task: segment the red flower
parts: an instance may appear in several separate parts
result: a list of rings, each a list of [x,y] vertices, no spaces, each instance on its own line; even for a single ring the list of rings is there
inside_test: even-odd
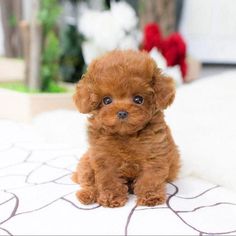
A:
[[[162,38],[160,30],[157,24],[155,23],[149,23],[151,24],[147,24],[144,29],[144,34],[143,49],[149,52],[153,47],[157,47],[160,50],[162,46]]]
[[[183,39],[179,33],[174,33],[169,36],[165,39],[163,39],[159,27],[156,23],[150,23],[145,26],[144,31],[143,49],[149,52],[153,48],[155,47],[162,53],[166,60],[168,66],[172,66],[179,65],[180,67],[183,78],[185,77],[187,72],[186,53],[186,45]]]
[[[187,65],[185,61],[186,55],[186,45],[183,39],[179,33],[173,33],[167,38],[163,41],[162,48],[162,53],[165,58],[166,58],[168,67],[169,66],[172,66],[179,65],[181,70],[183,78],[186,74],[187,70]]]

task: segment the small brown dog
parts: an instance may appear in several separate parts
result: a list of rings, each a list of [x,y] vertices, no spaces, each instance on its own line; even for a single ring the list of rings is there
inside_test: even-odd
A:
[[[179,170],[179,154],[168,127],[164,120],[163,110],[173,102],[175,94],[175,86],[172,79],[163,75],[154,62],[147,53],[128,50],[124,51],[117,50],[104,55],[91,63],[86,73],[78,83],[74,97],[75,103],[81,113],[90,113],[88,133],[90,147],[86,154],[81,158],[76,171],[73,175],[73,180],[82,187],[77,193],[78,199],[84,204],[98,203],[107,207],[116,207],[123,206],[127,201],[129,189],[137,195],[137,205],[153,206],[164,203],[166,198],[165,187],[167,181],[175,180]]]

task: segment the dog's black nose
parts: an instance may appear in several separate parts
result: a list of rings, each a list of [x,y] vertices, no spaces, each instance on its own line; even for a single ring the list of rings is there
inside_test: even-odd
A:
[[[126,111],[119,111],[117,114],[118,118],[120,119],[124,119],[128,116],[128,112]]]

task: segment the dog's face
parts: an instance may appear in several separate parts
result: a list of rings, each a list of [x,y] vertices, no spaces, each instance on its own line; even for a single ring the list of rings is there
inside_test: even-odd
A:
[[[98,128],[101,128],[110,133],[117,133],[122,135],[135,133],[143,128],[150,121],[157,110],[165,109],[173,101],[175,92],[173,80],[163,76],[147,53],[130,51],[113,51],[98,59],[91,63],[87,72],[80,81],[77,86],[76,94],[74,96],[75,102],[80,112],[85,113],[92,113],[91,123]]]
[[[122,134],[131,133],[141,129],[152,117],[153,109],[153,89],[139,77],[133,77],[127,73],[122,76],[118,74],[111,77],[109,76],[107,77],[105,76],[101,78],[94,89],[94,91],[98,96],[98,101],[97,106],[93,113],[96,124],[111,133],[118,133]]]

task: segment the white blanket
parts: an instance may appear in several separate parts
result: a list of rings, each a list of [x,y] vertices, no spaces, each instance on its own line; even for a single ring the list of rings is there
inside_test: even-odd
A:
[[[21,142],[23,143],[12,143],[8,145],[2,145],[0,151],[1,155],[0,170],[0,234],[27,235],[94,235],[147,235],[151,234],[160,235],[185,235],[198,235],[202,233],[236,233],[236,194],[217,185],[191,177],[185,177],[167,186],[168,200],[166,204],[154,207],[135,207],[135,197],[131,195],[125,207],[114,209],[104,208],[96,205],[85,206],[79,203],[75,196],[75,191],[80,188],[70,180],[71,174],[80,156],[80,150],[74,146],[57,145],[41,143]]]
[[[170,126],[175,139],[180,149],[183,162],[183,174],[193,175],[227,187],[236,191],[236,103],[236,71],[233,71],[202,79],[187,86],[183,86],[178,89],[176,99],[172,107],[166,111],[167,121]]]

